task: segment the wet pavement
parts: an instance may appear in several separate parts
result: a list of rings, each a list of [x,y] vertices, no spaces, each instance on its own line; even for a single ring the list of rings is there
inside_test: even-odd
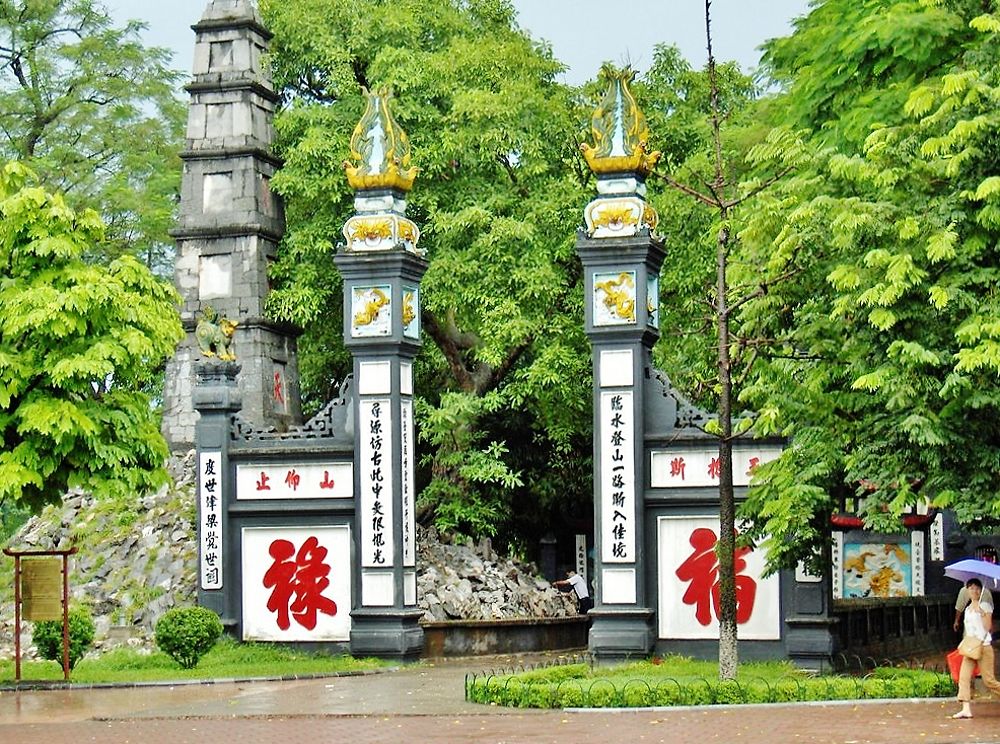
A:
[[[467,673],[537,661],[537,657],[489,657],[421,664],[379,674],[290,681],[264,681],[121,688],[0,691],[0,744],[52,744],[89,742],[159,744],[205,743],[238,744],[309,742],[491,742],[498,744],[546,742],[667,742],[768,744],[803,743],[875,744],[921,742],[935,744],[1000,742],[1000,702],[973,703],[975,719],[955,722],[947,716],[958,708],[953,700],[873,701],[843,703],[653,709],[622,711],[546,711],[510,709],[464,702],[464,681]]]

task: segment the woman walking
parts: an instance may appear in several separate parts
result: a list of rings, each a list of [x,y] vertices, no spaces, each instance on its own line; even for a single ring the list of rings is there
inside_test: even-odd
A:
[[[977,663],[977,657],[966,655],[966,650],[974,654],[977,647],[981,650],[978,662],[983,682],[991,693],[1000,695],[1000,684],[994,674],[994,654],[991,644],[992,613],[993,609],[991,601],[982,596],[982,582],[974,578],[966,582],[970,602],[964,613],[964,634],[960,649],[963,653],[962,663],[960,667],[958,701],[962,703],[962,709],[950,717],[957,719],[972,718],[971,706],[973,670]]]

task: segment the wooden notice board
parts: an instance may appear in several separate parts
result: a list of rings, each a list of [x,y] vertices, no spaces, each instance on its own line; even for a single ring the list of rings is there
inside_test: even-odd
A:
[[[59,621],[63,620],[62,595],[63,586],[62,567],[62,559],[58,557],[23,558],[21,569],[21,590],[23,619],[31,621]]]
[[[2,553],[14,558],[15,620],[15,682],[21,682],[21,620],[38,621],[61,621],[63,646],[62,662],[65,681],[70,679],[68,613],[69,594],[68,583],[68,558],[77,552],[77,547],[59,550],[15,550],[3,548]]]

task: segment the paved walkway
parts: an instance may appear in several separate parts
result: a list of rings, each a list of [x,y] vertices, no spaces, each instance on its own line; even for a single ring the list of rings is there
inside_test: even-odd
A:
[[[509,709],[465,703],[463,694],[465,673],[512,664],[509,656],[418,665],[382,674],[301,681],[228,683],[127,688],[0,692],[0,744],[53,744],[89,742],[112,744],[229,744],[343,742],[370,744],[409,742],[484,742],[492,744],[559,742],[606,744],[614,742],[724,744],[876,744],[921,742],[931,744],[1000,742],[1000,703],[974,703],[975,719],[955,722],[947,716],[957,708],[954,701],[902,701],[614,711],[542,711]]]

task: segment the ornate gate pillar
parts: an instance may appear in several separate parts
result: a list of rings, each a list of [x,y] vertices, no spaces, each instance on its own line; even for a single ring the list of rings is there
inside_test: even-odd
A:
[[[654,644],[653,613],[647,593],[646,573],[655,570],[645,548],[644,491],[647,480],[644,453],[644,390],[651,369],[650,350],[658,338],[658,276],[665,256],[662,242],[653,233],[658,216],[645,199],[645,179],[660,155],[647,152],[648,128],[627,86],[635,73],[606,67],[601,71],[608,82],[607,93],[591,119],[595,146],[583,145],[585,159],[596,176],[598,195],[585,207],[586,230],[580,233],[576,246],[584,267],[586,332],[592,344],[594,389],[594,479],[596,604],[589,636],[589,649],[600,662],[647,654]]]
[[[419,284],[428,264],[417,248],[419,228],[405,216],[405,193],[411,189],[416,170],[410,167],[409,140],[389,112],[390,91],[384,89],[371,94],[365,89],[366,109],[350,140],[353,164],[346,164],[348,180],[355,192],[355,212],[343,229],[346,241],[334,259],[344,281],[344,342],[354,355],[356,440],[355,457],[356,531],[356,582],[360,592],[352,614],[351,653],[406,658],[418,656],[423,646],[423,632],[418,622],[422,614],[416,605],[416,573],[413,399],[413,359],[419,349]]]

